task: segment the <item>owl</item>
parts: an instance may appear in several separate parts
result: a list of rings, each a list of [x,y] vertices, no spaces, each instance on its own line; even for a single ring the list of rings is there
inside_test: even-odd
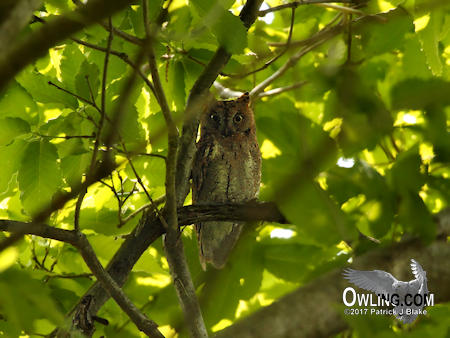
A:
[[[254,199],[258,196],[261,176],[261,155],[256,136],[256,130],[253,112],[249,104],[251,97],[246,93],[234,100],[214,102],[201,118],[201,130],[193,165],[192,178],[193,182],[192,195],[194,204],[207,204],[233,202],[238,203]],[[211,222],[196,223],[196,230],[198,239],[200,262],[205,271],[207,262],[217,268],[222,268],[238,239],[244,223],[240,222]]]

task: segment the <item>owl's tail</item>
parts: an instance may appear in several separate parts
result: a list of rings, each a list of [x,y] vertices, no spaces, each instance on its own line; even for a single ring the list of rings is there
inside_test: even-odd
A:
[[[228,258],[239,238],[244,223],[222,222],[206,222],[197,225],[197,229],[199,245],[199,254],[200,260],[203,270],[206,270],[206,264],[209,263],[217,269],[223,268],[228,259]]]

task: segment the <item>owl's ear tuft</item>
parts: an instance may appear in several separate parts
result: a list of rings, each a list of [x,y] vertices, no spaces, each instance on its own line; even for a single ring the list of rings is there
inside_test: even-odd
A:
[[[250,100],[250,97],[249,92],[246,92],[240,96],[237,100],[239,103],[248,104]]]

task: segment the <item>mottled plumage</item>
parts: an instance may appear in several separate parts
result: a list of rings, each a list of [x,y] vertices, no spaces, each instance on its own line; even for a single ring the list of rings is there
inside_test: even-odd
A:
[[[256,131],[253,112],[249,105],[249,95],[246,93],[237,99],[229,101],[219,101],[214,104],[203,115],[201,121],[201,137],[197,144],[197,152],[194,160],[193,171],[193,204],[199,204],[234,202],[242,202],[255,199],[259,191],[261,172],[261,156],[256,137]],[[207,262],[218,268],[223,267],[241,232],[244,223],[230,222],[203,222],[196,225],[199,244],[200,261],[205,270]]]

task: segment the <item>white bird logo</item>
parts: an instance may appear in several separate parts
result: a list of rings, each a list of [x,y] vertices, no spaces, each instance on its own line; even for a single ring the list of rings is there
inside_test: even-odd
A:
[[[394,311],[395,317],[404,323],[412,323],[422,311],[425,304],[425,300],[428,295],[427,280],[426,273],[418,262],[411,258],[411,268],[415,279],[408,282],[400,281],[387,272],[379,270],[367,271],[354,270],[349,268],[345,269],[343,274],[345,278],[355,285],[365,290],[375,292],[378,296],[388,300],[395,306]]]

